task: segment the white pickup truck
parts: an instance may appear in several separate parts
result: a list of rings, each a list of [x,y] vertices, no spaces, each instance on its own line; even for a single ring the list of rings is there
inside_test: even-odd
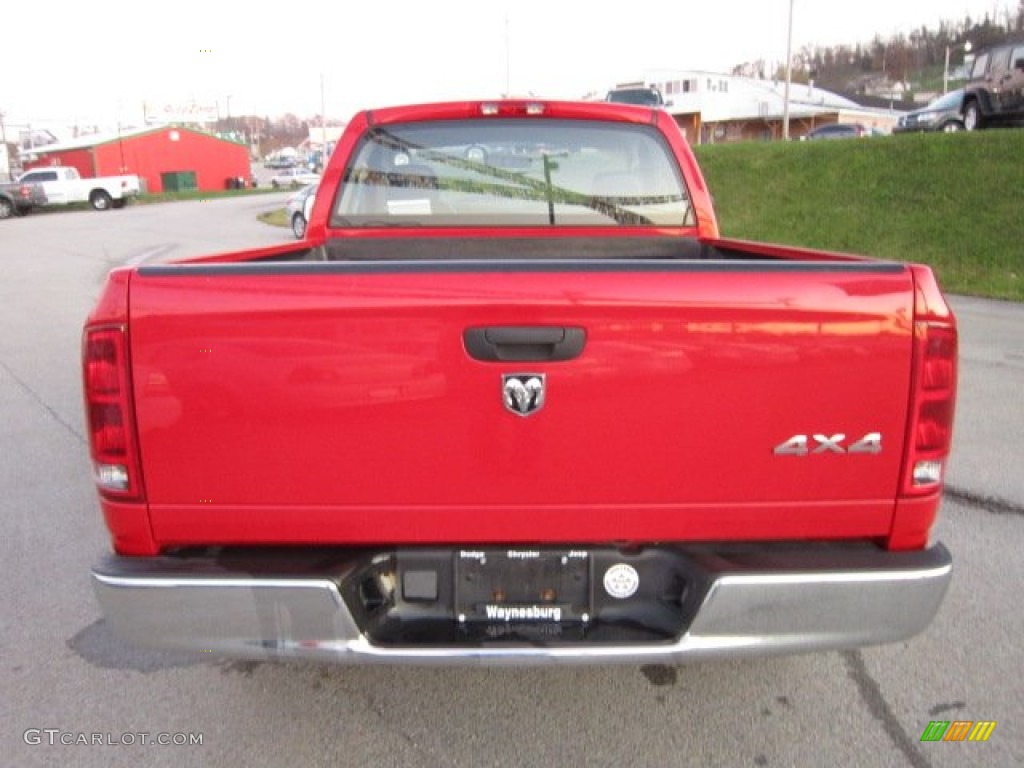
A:
[[[139,177],[135,175],[112,176],[91,178],[82,178],[76,168],[63,166],[32,169],[25,172],[17,180],[23,183],[36,183],[42,185],[46,194],[48,206],[63,205],[80,202],[89,202],[94,209],[101,210],[123,207],[129,198],[136,196],[140,193],[140,184]]]

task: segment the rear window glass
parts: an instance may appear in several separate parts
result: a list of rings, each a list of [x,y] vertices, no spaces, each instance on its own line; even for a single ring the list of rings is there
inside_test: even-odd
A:
[[[371,129],[362,140],[344,174],[341,190],[332,212],[332,227],[454,226],[458,227],[615,226],[694,226],[694,218],[687,193],[673,155],[660,133],[650,125],[539,118],[420,122]]]

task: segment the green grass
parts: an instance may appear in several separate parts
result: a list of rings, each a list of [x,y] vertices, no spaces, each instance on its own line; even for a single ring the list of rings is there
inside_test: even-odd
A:
[[[932,265],[946,292],[1024,301],[1024,130],[1004,129],[967,134],[905,135],[848,141],[732,144],[694,148],[715,201],[723,236],[789,244]]]
[[[288,211],[284,208],[280,208],[257,216],[258,220],[272,226],[287,227],[291,226],[288,216]]]

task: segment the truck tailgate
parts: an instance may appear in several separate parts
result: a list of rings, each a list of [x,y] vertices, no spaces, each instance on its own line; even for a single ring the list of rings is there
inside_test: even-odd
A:
[[[752,539],[882,536],[889,531],[900,477],[911,374],[912,278],[906,267],[886,263],[766,262],[535,262],[224,264],[142,267],[130,287],[131,353],[142,465],[154,536],[164,546],[195,543],[509,542]],[[504,351],[513,360],[484,360],[467,348],[467,330],[497,338],[526,329],[581,331],[584,345],[572,359],[552,360],[544,342]],[[527,394],[525,415],[504,393],[506,378],[543,384],[543,402]]]

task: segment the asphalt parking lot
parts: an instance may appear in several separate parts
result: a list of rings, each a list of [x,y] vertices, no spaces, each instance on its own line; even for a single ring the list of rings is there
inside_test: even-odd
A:
[[[3,539],[0,685],[7,703],[0,715],[1,763],[13,766],[240,766],[244,765],[553,766],[1007,766],[1024,764],[1023,613],[1018,595],[1024,580],[1024,481],[1019,453],[1024,435],[1024,305],[952,297],[961,325],[961,371],[954,458],[949,475],[949,492],[937,533],[956,558],[955,580],[936,620],[924,634],[905,643],[854,651],[672,667],[630,666],[544,669],[360,667],[235,662],[137,650],[117,640],[102,620],[88,581],[89,566],[109,547],[92,488],[82,425],[79,359],[80,327],[110,267],[292,241],[291,232],[259,223],[256,214],[283,205],[284,194],[32,216],[0,223],[0,414]],[[986,720],[998,723],[986,743],[921,743],[922,732],[933,720]]]

